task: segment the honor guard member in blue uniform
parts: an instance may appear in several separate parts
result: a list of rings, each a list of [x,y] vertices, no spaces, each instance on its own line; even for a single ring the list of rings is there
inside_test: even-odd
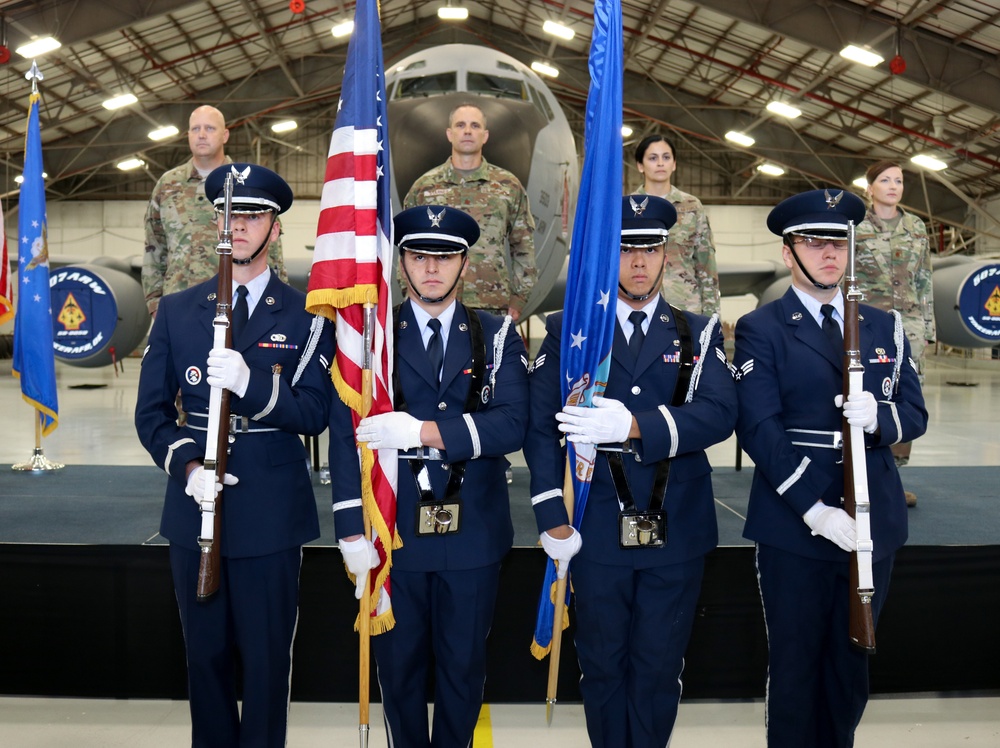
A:
[[[681,693],[681,673],[702,579],[705,555],[716,547],[718,538],[710,465],[704,449],[732,435],[737,399],[717,315],[708,317],[674,308],[660,294],[668,232],[677,216],[669,201],[653,196],[635,195],[623,197],[621,242],[620,261],[616,325],[606,390],[593,407],[563,406],[560,390],[560,344],[563,322],[562,312],[548,316],[545,337],[530,376],[532,410],[524,451],[531,474],[532,501],[543,548],[562,567],[579,551],[570,568],[576,611],[575,645],[582,674],[580,685],[590,741],[597,748],[663,748],[670,739]],[[598,444],[591,489],[579,533],[571,530],[563,498],[565,455],[559,440],[564,433],[569,441]]]
[[[193,746],[209,748],[284,747],[286,738],[292,647],[297,621],[301,545],[320,536],[315,500],[300,434],[318,435],[327,427],[332,389],[328,368],[335,348],[331,325],[305,311],[305,295],[282,282],[267,264],[267,248],[279,235],[278,215],[288,209],[294,196],[280,176],[257,165],[239,163],[216,168],[206,179],[206,193],[219,210],[224,204],[223,186],[226,173],[234,173],[232,206],[233,284],[233,349],[213,349],[213,320],[216,315],[217,277],[180,292],[163,297],[144,353],[134,420],[141,443],[169,477],[159,533],[169,540],[171,567],[186,645]],[[206,442],[217,437],[207,433],[210,388],[230,389],[231,414],[228,461],[222,507],[220,587],[207,601],[196,598]],[[188,421],[179,427],[174,402],[179,389]],[[238,662],[242,665],[243,683],[237,684]],[[241,303],[247,311],[240,330]]]
[[[486,671],[486,640],[493,618],[501,561],[512,545],[513,533],[505,472],[509,464],[505,455],[522,447],[528,412],[527,357],[511,318],[470,310],[456,300],[456,289],[468,263],[468,249],[480,235],[476,221],[461,210],[443,206],[420,206],[400,212],[393,221],[400,254],[400,269],[408,287],[408,299],[395,312],[395,411],[361,420],[355,437],[373,449],[398,449],[397,531],[404,545],[393,553],[390,579],[395,627],[372,638],[389,742],[395,748],[469,746],[481,708]],[[356,475],[354,481],[334,481],[334,517],[346,564],[353,573],[366,574],[371,551],[361,533],[360,485]],[[353,439],[331,439],[330,464],[358,464]],[[433,724],[429,731],[427,707],[428,676],[434,673]]]
[[[782,259],[791,272],[792,286],[784,296],[742,317],[737,323],[734,365],[739,403],[737,435],[755,465],[744,536],[756,543],[756,560],[769,646],[766,728],[768,748],[849,748],[868,699],[868,656],[848,644],[849,564],[856,541],[855,521],[841,508],[844,485],[841,442],[842,416],[865,431],[875,591],[872,611],[875,622],[886,600],[894,554],[908,537],[905,499],[890,446],[922,435],[928,422],[917,374],[899,316],[859,304],[861,362],[864,367],[864,392],[852,395],[842,410],[844,297],[840,287],[848,261],[847,223],[864,219],[865,207],[859,197],[838,189],[818,189],[787,198],[769,213],[767,228],[783,238]]]

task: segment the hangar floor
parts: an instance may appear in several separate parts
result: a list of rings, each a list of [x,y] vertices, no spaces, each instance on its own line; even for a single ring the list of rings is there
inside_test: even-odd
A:
[[[187,705],[182,701],[49,699],[0,697],[0,741],[4,745],[39,747],[73,744],[79,748],[128,746],[138,748],[184,744],[189,733]],[[911,466],[1000,466],[1000,442],[996,438],[996,425],[1000,420],[1000,363],[936,358],[930,362],[924,390],[931,418],[928,434],[915,445]],[[132,414],[139,361],[131,358],[124,362],[125,371],[116,377],[112,369],[83,369],[57,366],[60,428],[42,444],[47,458],[69,464],[104,465],[149,465],[149,459],[134,437]],[[874,697],[859,731],[856,745],[888,748],[962,745],[971,748],[1000,746],[1000,693],[899,695]],[[555,748],[587,744],[581,707],[577,704],[559,704],[551,727],[545,727],[542,705],[494,704],[485,709],[475,743],[478,748],[485,746],[545,745]],[[727,745],[764,746],[763,704],[759,699],[735,702],[683,702],[672,745],[693,747]],[[347,745],[357,737],[356,705],[294,702],[291,708],[289,746]],[[17,381],[6,375],[10,362],[0,362],[0,411],[3,415],[3,438],[0,442],[0,467],[29,458],[34,442],[31,410],[22,402]],[[736,442],[732,439],[709,452],[716,467],[735,466]],[[372,705],[370,746],[385,746],[378,703]],[[514,465],[524,465],[518,454]]]

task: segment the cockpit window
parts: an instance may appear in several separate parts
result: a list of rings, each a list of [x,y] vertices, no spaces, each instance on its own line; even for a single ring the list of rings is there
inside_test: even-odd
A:
[[[554,118],[554,114],[548,102],[545,98],[539,91],[529,84],[528,87],[530,89],[532,100],[535,105],[550,122]]]
[[[397,99],[427,96],[457,91],[457,72],[446,72],[426,76],[402,79],[397,84],[393,98]]]
[[[527,100],[528,96],[522,81],[517,79],[488,74],[473,72],[469,71],[467,75],[467,88],[469,92],[502,98],[521,100]]]

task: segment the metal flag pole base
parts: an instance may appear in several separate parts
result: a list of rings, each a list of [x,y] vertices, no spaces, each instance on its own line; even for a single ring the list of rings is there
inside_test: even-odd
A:
[[[364,724],[359,726],[359,732],[360,744],[361,748],[368,748],[368,744],[369,724]]]
[[[64,464],[49,461],[44,455],[42,447],[35,447],[31,458],[26,462],[12,465],[11,469],[17,471],[47,471],[56,470],[64,468]]]

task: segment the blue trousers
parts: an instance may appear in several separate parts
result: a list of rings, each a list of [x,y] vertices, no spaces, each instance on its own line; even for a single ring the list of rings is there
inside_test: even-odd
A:
[[[468,570],[430,572],[392,571],[392,606],[396,624],[390,631],[373,637],[371,641],[378,668],[378,676],[389,743],[394,748],[459,748],[470,745],[481,708],[486,674],[486,641],[492,623],[499,582],[500,563]],[[434,701],[433,724],[429,732],[427,701],[429,676],[434,673]]]
[[[603,565],[577,557],[570,565],[577,619],[575,643],[582,675],[580,685],[589,735],[593,748],[663,748],[667,745],[674,725],[682,689],[681,676],[704,569],[704,557],[677,564],[641,569],[623,566]],[[656,550],[639,550],[635,553],[656,553]]]
[[[850,748],[869,697],[868,655],[853,648],[848,639],[849,565],[846,552],[843,561],[826,561],[808,558],[758,543],[756,560],[768,639],[768,679],[765,716],[768,748]],[[873,619],[877,622],[887,595],[894,557],[890,556],[872,565],[876,592],[872,604]]]
[[[199,552],[170,545],[170,561],[186,646],[193,748],[284,748],[286,738],[293,643],[297,624],[299,592],[298,582],[302,555],[301,547],[261,557],[221,559],[220,589],[206,601],[196,599]],[[237,662],[242,663],[242,718],[237,705]]]

